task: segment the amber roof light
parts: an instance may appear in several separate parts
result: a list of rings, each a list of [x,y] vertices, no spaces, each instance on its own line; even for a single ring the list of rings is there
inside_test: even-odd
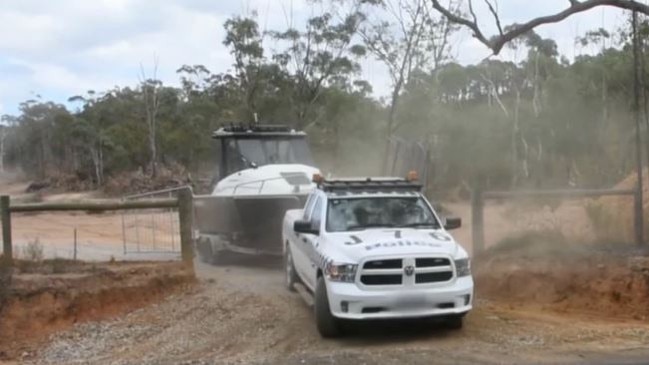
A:
[[[314,174],[312,178],[312,182],[316,183],[317,184],[322,184],[320,183],[324,182],[324,178],[321,174],[317,173],[315,174]]]
[[[418,176],[418,172],[414,170],[412,170],[408,172],[406,179],[408,181],[416,181],[419,179]]]

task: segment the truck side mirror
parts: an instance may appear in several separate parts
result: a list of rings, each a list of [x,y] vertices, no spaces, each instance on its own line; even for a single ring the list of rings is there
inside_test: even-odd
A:
[[[301,233],[318,235],[319,234],[319,230],[318,229],[313,227],[312,222],[303,220],[299,220],[294,222],[294,226],[293,228],[296,233]]]
[[[452,230],[460,228],[462,224],[461,218],[453,217],[447,217],[446,219],[445,217],[444,228],[447,230]]]

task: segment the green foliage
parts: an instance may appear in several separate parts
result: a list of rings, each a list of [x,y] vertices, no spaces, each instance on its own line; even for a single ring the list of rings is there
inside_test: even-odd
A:
[[[427,142],[431,147],[434,190],[444,191],[482,179],[488,189],[610,186],[632,170],[632,134],[630,111],[632,66],[628,40],[601,29],[587,33],[577,41],[592,51],[570,62],[558,54],[556,42],[531,32],[508,46],[520,57],[509,60],[486,60],[473,66],[451,62],[447,35],[457,28],[442,18],[426,18],[426,1],[414,0],[403,3],[409,13],[390,12],[396,1],[317,1],[320,11],[300,26],[263,33],[254,15],[233,17],[224,22],[224,42],[233,57],[232,70],[216,74],[203,65],[184,65],[178,68],[179,87],[164,86],[159,80],[143,80],[136,88],[122,87],[70,97],[71,108],[38,99],[23,102],[18,116],[3,116],[6,136],[4,162],[21,167],[30,177],[42,179],[55,173],[71,174],[100,186],[111,176],[135,170],[148,171],[153,156],[161,165],[181,165],[194,172],[217,163],[211,132],[226,122],[252,122],[256,115],[261,122],[286,124],[307,130],[319,167],[337,174],[376,174],[384,148],[386,125],[394,126],[390,132],[409,140]],[[370,57],[379,60],[390,70],[394,88],[387,101],[370,97],[371,84],[359,78],[361,61]],[[150,146],[146,100],[154,87],[159,101],[154,137],[155,157]]]

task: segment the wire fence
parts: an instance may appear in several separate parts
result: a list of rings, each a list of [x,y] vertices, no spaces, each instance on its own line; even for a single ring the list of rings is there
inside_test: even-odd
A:
[[[2,217],[3,257],[11,261],[13,257],[31,259],[54,258],[66,258],[92,261],[142,259],[172,259],[181,258],[189,264],[193,258],[192,235],[192,191],[186,188],[173,193],[177,198],[158,198],[154,195],[133,199],[72,202],[55,202],[16,204],[11,204],[8,196],[0,197],[0,211]],[[137,241],[127,241],[128,227],[143,233]],[[128,224],[124,212],[134,212],[127,217],[134,217]],[[146,255],[126,255],[133,252],[138,252]],[[156,249],[146,249],[149,245]],[[150,231],[150,237],[145,236]]]
[[[136,243],[129,243],[125,251],[122,228],[121,213],[111,213],[89,214],[81,212],[48,212],[44,213],[15,213],[12,218],[13,241],[16,256],[25,258],[39,246],[45,258],[61,258],[100,261],[132,259],[139,259],[126,253],[136,250]],[[175,257],[172,255],[160,255],[157,257]],[[178,253],[180,244],[176,242],[177,249]]]
[[[180,234],[179,217],[175,208],[164,209],[129,211],[121,211],[122,237],[123,249],[124,255],[138,253],[150,253],[169,254],[180,253]],[[126,196],[124,200],[129,201],[133,201],[162,198],[176,198],[178,193],[187,187],[180,187],[162,190]]]
[[[478,253],[487,248],[506,242],[524,242],[531,237],[546,237],[547,239],[578,243],[631,243],[635,241],[636,233],[634,224],[636,191],[631,189],[604,189],[598,190],[576,189],[574,190],[540,191],[487,192],[474,195],[472,206],[472,239],[474,253]]]

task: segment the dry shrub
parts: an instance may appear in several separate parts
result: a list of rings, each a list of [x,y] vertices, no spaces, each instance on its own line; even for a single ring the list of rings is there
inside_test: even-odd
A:
[[[518,234],[507,237],[503,239],[493,246],[488,249],[487,253],[524,252],[528,254],[533,254],[557,252],[561,252],[566,250],[571,246],[565,236],[560,229],[548,229],[544,230],[537,230],[522,232]]]
[[[158,175],[154,178],[142,171],[120,173],[108,179],[104,187],[104,191],[110,195],[120,195],[132,193],[138,193],[165,189],[183,186],[191,183],[191,179],[190,175],[186,169],[179,165],[172,165],[170,166],[160,166],[158,170]]]
[[[80,174],[68,173],[55,170],[48,170],[46,175],[47,179],[39,181],[35,181],[31,183],[26,192],[39,192],[43,191],[58,192],[76,192],[92,190],[96,187],[92,178],[86,175]]]
[[[65,259],[56,258],[52,259],[47,262],[51,265],[52,274],[58,274],[65,273],[68,265],[69,265],[70,261],[70,260]]]
[[[44,257],[43,247],[38,238],[37,238],[32,241],[28,242],[28,244],[22,248],[22,255],[21,255],[24,260],[36,263],[39,263],[43,261]]]

